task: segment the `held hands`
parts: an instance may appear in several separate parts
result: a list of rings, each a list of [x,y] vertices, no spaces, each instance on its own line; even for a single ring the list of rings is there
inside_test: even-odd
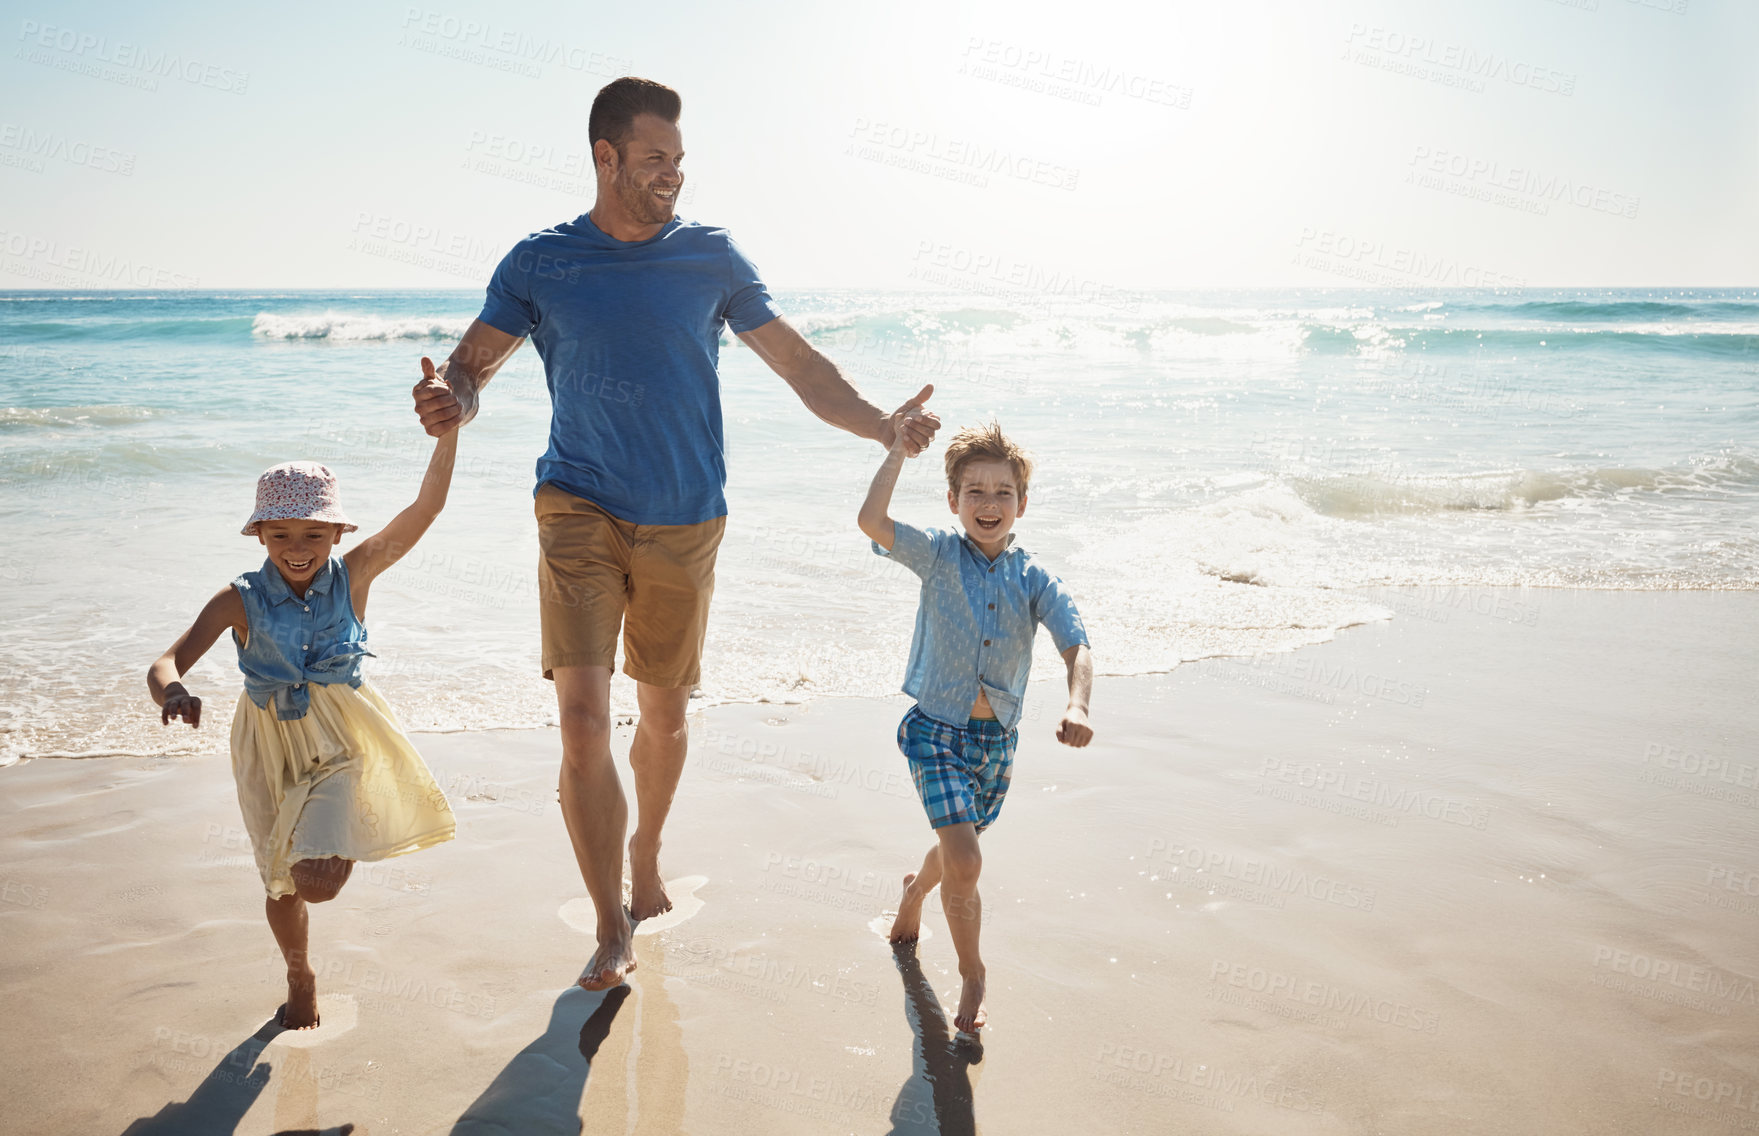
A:
[[[1093,732],[1088,722],[1086,711],[1072,704],[1067,710],[1059,723],[1056,733],[1056,739],[1066,745],[1077,748],[1084,747],[1092,740]]]
[[[199,726],[201,714],[201,699],[190,694],[180,683],[173,683],[166,688],[165,697],[162,707],[162,725],[168,725],[171,720],[178,719],[186,722],[193,728]]]
[[[473,383],[462,374],[454,374],[456,368],[448,367],[448,375],[443,378],[438,375],[430,358],[424,356],[421,360],[423,376],[413,389],[416,413],[429,436],[440,437],[473,419],[477,410],[477,393]]]
[[[890,451],[902,450],[907,457],[917,457],[932,441],[941,424],[937,415],[922,406],[933,393],[933,384],[927,384],[914,396],[888,417],[887,422],[891,437],[884,439]]]

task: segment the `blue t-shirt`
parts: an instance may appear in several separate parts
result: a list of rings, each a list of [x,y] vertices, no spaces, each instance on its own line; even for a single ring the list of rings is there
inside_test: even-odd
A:
[[[574,220],[533,234],[513,247],[493,273],[480,319],[511,336],[531,337],[545,368],[553,409],[548,451],[537,461],[537,488],[549,482],[629,522],[652,525],[695,524],[725,515],[725,460],[717,358],[723,323],[738,333],[752,331],[780,315],[753,265],[724,229],[675,219],[649,240],[626,243],[603,233],[585,213]]]

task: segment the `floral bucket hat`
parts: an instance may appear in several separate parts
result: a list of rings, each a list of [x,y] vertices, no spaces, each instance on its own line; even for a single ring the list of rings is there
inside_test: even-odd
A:
[[[349,521],[341,509],[337,478],[326,466],[315,462],[290,462],[270,468],[258,479],[255,510],[241,531],[243,535],[258,535],[261,522],[269,520],[309,520],[342,524],[344,533],[357,531],[358,526]]]

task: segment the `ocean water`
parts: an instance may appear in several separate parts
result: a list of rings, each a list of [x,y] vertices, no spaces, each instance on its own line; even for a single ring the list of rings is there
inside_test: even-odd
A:
[[[1326,289],[1085,295],[975,280],[961,293],[830,291],[777,295],[788,316],[879,404],[896,406],[926,381],[947,427],[996,418],[1038,458],[1019,538],[1072,584],[1088,622],[1101,675],[1165,671],[1191,659],[1293,650],[1366,620],[1446,616],[1482,587],[1748,590],[1759,586],[1759,290],[1611,290],[1460,292]],[[412,499],[431,447],[409,408],[422,353],[442,358],[480,305],[477,292],[0,293],[0,498],[5,637],[0,637],[0,759],[198,749],[190,730],[162,728],[145,694],[145,668],[233,576],[262,562],[259,545],[240,535],[260,470],[288,459],[324,460],[341,476],[345,505],[368,533]],[[889,694],[901,678],[914,606],[915,578],[871,554],[853,519],[881,450],[822,424],[731,335],[721,353],[731,502],[700,694],[703,703]],[[370,673],[410,729],[475,730],[553,722],[553,693],[538,673],[533,464],[546,445],[549,405],[540,364],[528,344],[486,391],[482,416],[464,433],[449,508],[420,546],[374,587]],[[220,748],[240,685],[231,646],[222,640],[188,681],[206,701],[205,748]],[[950,524],[938,451],[905,467],[893,514],[919,524]],[[1411,603],[1394,611],[1362,593],[1373,585],[1414,585]],[[1041,641],[1038,680],[1061,681],[1061,664]],[[616,708],[634,710],[633,687],[618,679]]]

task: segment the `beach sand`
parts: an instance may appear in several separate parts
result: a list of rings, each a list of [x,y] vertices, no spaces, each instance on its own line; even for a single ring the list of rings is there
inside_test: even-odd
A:
[[[607,996],[569,986],[591,951],[591,918],[553,794],[560,745],[553,730],[417,737],[460,817],[456,842],[359,869],[338,900],[311,910],[325,1026],[307,1035],[264,1029],[285,992],[219,735],[209,757],[29,762],[0,773],[0,976],[10,1071],[0,1130],[23,1133],[507,1132],[774,1133],[1723,1133],[1759,1128],[1759,710],[1759,594],[1475,590],[1368,592],[1399,615],[1287,656],[1190,664],[1169,675],[1097,681],[1093,746],[1076,752],[1053,742],[1061,676],[1033,685],[1008,804],[985,843],[983,946],[991,980],[982,1052],[946,1038],[958,976],[941,912],[931,900],[916,955],[896,956],[882,936],[901,883],[932,839],[893,739],[904,698],[711,708],[693,717],[691,759],[671,818],[664,863],[679,910],[642,928],[632,983]]]

